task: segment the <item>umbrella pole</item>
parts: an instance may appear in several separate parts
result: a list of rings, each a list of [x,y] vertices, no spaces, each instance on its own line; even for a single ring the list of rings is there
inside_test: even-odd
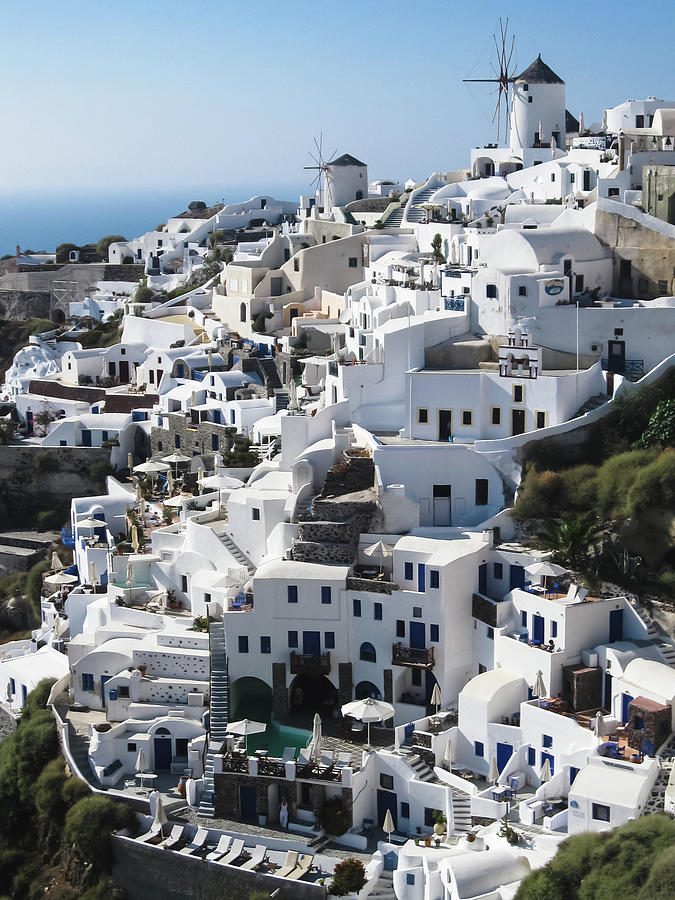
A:
[[[368,721],[367,724],[367,748],[370,749],[370,721]]]

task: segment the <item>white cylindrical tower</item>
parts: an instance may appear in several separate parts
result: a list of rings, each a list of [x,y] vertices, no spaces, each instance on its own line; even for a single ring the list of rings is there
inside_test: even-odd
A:
[[[564,148],[566,133],[565,98],[565,85],[561,78],[547,65],[543,62],[540,55],[533,63],[514,79],[510,115],[510,146],[513,151],[545,144],[550,145],[551,137],[555,138],[557,146]]]
[[[341,207],[355,200],[368,198],[368,186],[367,165],[349,154],[344,154],[326,165],[325,181],[324,207],[326,212],[330,212],[331,208],[336,206]]]

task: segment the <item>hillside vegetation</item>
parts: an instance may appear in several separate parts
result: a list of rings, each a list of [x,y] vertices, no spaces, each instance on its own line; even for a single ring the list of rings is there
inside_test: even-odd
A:
[[[12,363],[15,354],[27,344],[30,335],[52,330],[55,326],[50,320],[34,318],[22,321],[8,320],[0,320],[0,383],[4,380],[5,373]]]

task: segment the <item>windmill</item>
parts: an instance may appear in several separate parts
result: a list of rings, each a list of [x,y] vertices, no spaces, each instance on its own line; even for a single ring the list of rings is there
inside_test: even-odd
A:
[[[317,174],[311,183],[311,187],[314,188],[320,199],[322,206],[324,201],[324,175],[327,185],[330,177],[329,170],[331,162],[335,157],[338,148],[326,159],[323,153],[323,135],[321,131],[319,140],[313,138],[316,152],[309,151],[308,155],[315,164],[311,166],[304,166],[304,169],[316,171]]]
[[[504,23],[500,17],[499,24],[499,35],[493,34],[496,56],[496,62],[490,64],[495,77],[491,78],[463,78],[464,83],[489,83],[498,85],[492,93],[497,93],[497,99],[492,119],[493,124],[497,120],[497,139],[499,144],[501,132],[502,113],[504,117],[504,132],[507,128],[509,111],[509,102],[511,95],[511,85],[514,81],[514,69],[510,66],[515,47],[515,36],[508,34],[509,22],[508,17]]]

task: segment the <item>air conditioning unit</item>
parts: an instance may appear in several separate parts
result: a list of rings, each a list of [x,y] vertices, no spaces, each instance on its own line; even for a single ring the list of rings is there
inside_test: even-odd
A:
[[[598,654],[592,651],[584,650],[582,654],[583,663],[590,668],[598,666]]]
[[[598,352],[596,353],[602,352],[603,346],[602,344],[594,343],[592,344],[591,345],[591,352]]]

